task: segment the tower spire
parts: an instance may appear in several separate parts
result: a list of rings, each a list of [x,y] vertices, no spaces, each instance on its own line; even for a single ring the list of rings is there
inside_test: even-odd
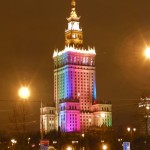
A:
[[[65,32],[65,45],[70,46],[75,46],[73,47],[79,48],[80,46],[80,49],[83,45],[83,37],[82,30],[79,25],[80,16],[79,18],[78,16],[75,9],[76,4],[76,0],[71,0],[71,9],[70,16],[67,18],[68,22],[68,28]]]
[[[76,0],[72,0],[71,3],[71,8],[70,17],[66,19],[69,21],[74,21],[72,20],[76,21],[79,21],[80,17],[78,17],[75,9],[76,4]]]

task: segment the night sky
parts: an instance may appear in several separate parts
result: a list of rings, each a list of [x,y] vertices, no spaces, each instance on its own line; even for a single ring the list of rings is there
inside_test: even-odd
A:
[[[116,128],[121,125],[125,127],[128,125],[134,125],[138,124],[137,117],[138,119],[138,102],[141,95],[150,90],[150,60],[146,60],[143,54],[144,50],[150,43],[150,0],[101,0],[77,0],[77,4],[76,8],[78,16],[81,16],[80,24],[83,30],[84,40],[84,47],[87,48],[88,46],[95,47],[96,51],[96,67],[97,89],[97,100],[111,100],[113,107],[113,124]],[[0,120],[0,131],[5,129],[10,130],[10,123],[9,119],[11,115],[14,106],[19,100],[17,93],[20,86],[23,85],[29,85],[31,92],[31,96],[29,101],[35,100],[39,101],[42,99],[44,103],[44,106],[49,106],[53,101],[53,61],[52,57],[54,49],[62,50],[64,47],[64,32],[67,27],[67,22],[66,18],[69,16],[71,8],[70,4],[72,0],[1,0],[0,5],[0,111],[1,115]],[[39,130],[39,111],[40,103],[32,102],[28,102],[29,113],[30,126],[34,126],[34,130]]]

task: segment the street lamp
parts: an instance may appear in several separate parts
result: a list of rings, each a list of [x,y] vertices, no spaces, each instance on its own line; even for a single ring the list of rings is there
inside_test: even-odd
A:
[[[133,128],[127,127],[127,130],[130,134],[130,138],[131,146],[133,149],[133,133],[136,132],[136,128]]]
[[[18,94],[21,99],[25,101],[24,102],[30,97],[30,91],[28,87],[24,86],[22,87],[18,90]],[[24,124],[25,122],[25,107],[23,102],[23,110]],[[42,117],[42,126],[41,137],[41,141],[43,138],[43,116]],[[41,106],[42,114],[43,115],[43,110],[42,101],[37,101],[40,102],[41,102]],[[25,127],[24,128],[25,130]]]
[[[30,94],[29,88],[27,87],[21,87],[18,91],[19,98],[20,97],[23,101],[22,108],[22,125],[23,133],[22,140],[23,144],[22,142],[23,146],[23,149],[26,149],[24,148],[25,144],[26,130],[26,118],[27,112],[25,108],[25,103],[28,98],[29,98]]]
[[[132,128],[132,130],[129,126],[127,129],[128,132],[132,131],[130,132],[134,131],[135,133],[136,129],[137,128]]]
[[[149,114],[150,108],[150,104],[147,100],[149,99],[146,99],[146,102],[144,108],[145,106],[145,119],[146,127],[145,125],[146,129],[145,132],[146,130],[146,143],[148,143],[149,137],[148,139],[149,131],[149,126],[150,128],[148,121],[149,123]],[[147,47],[145,51],[145,57],[148,59],[150,59],[150,47]]]

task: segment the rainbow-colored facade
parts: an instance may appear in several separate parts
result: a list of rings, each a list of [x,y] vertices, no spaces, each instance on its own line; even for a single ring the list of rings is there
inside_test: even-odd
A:
[[[65,31],[65,48],[61,51],[55,50],[53,55],[54,63],[54,99],[56,106],[56,128],[60,127],[62,132],[86,132],[90,126],[100,126],[105,123],[108,126],[112,126],[112,121],[111,104],[109,103],[97,104],[96,97],[96,84],[95,61],[95,57],[96,55],[95,48],[91,48],[85,49],[83,46],[83,35],[82,28],[80,28],[79,23],[80,18],[77,14],[75,8],[76,4],[75,0],[72,0],[71,5],[71,12],[69,17],[67,18],[68,22],[68,27]]]

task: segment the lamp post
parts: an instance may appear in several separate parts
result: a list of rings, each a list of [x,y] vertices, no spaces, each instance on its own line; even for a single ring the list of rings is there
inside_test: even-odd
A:
[[[134,148],[133,145],[133,140],[134,136],[133,133],[136,132],[136,128],[127,127],[127,131],[130,133],[130,137],[131,149]]]
[[[25,103],[30,96],[30,91],[28,87],[22,87],[18,90],[18,94],[21,99],[22,101],[23,99],[22,112],[22,127],[23,131],[22,138],[23,149],[25,149],[25,143],[26,129],[26,114]]]
[[[149,131],[150,127],[149,123],[150,119],[150,110],[149,112],[150,108],[150,100],[149,102],[150,98],[149,95],[147,98],[146,96],[143,100],[143,104],[139,107],[143,107],[144,112],[144,116],[145,126],[144,124],[145,128],[145,135],[146,145],[146,149],[150,149],[150,147],[149,142],[150,144],[149,140],[150,130]],[[148,65],[149,67],[150,55],[150,47],[146,47],[145,52],[144,50],[144,55],[146,59],[148,61]],[[150,73],[149,75],[149,71],[147,71],[148,75],[149,78]],[[150,68],[146,69],[149,70],[149,69]],[[149,83],[148,85],[149,88]],[[148,83],[150,82],[146,82]]]
[[[149,129],[150,126],[149,125],[149,118],[150,120],[149,116],[150,118],[149,112],[150,114],[150,102],[147,101],[145,104],[145,121],[146,125],[145,123],[146,127],[146,142],[147,148],[148,150],[149,137],[148,139],[149,133],[150,130]],[[145,49],[145,53],[144,53],[146,58],[150,60],[150,47],[148,47]]]
[[[22,124],[23,128],[23,140],[22,138],[23,142],[22,140],[23,144],[23,148],[25,145],[25,141],[26,127],[26,123],[25,125],[26,119],[26,113],[25,104],[30,96],[30,91],[28,87],[21,87],[18,91],[19,98],[20,97],[23,101],[23,108],[22,113],[23,111],[23,117],[22,115],[23,119],[22,118],[23,126]],[[41,111],[42,121],[41,126],[42,124],[41,135],[41,142],[44,138],[43,127],[43,106],[42,99],[41,101],[37,101],[35,102],[40,102],[41,104]],[[30,139],[29,137],[28,140],[28,144],[29,146]]]

